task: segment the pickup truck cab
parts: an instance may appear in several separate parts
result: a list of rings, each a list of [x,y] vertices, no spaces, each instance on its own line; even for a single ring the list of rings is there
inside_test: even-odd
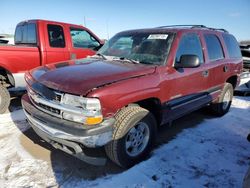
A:
[[[28,93],[22,97],[22,105],[28,121],[34,130],[40,137],[54,146],[82,160],[95,165],[103,164],[104,159],[87,156],[84,153],[85,148],[92,148],[104,146],[108,157],[118,165],[124,167],[129,167],[141,160],[149,153],[154,140],[157,134],[157,128],[199,108],[209,105],[216,115],[222,116],[228,112],[231,104],[234,89],[239,83],[242,70],[242,56],[236,39],[225,30],[210,28],[203,26],[172,26],[147,29],[125,31],[117,34],[112,38],[99,50],[97,54],[89,58],[54,64],[34,69],[27,73],[25,77],[27,83]]]
[[[25,84],[24,77],[24,73],[29,70],[39,66],[49,64],[55,62],[68,60],[70,59],[83,58],[89,55],[94,55],[99,48],[103,45],[103,42],[93,33],[88,29],[83,26],[65,23],[43,20],[29,20],[20,23],[16,26],[15,35],[15,45],[0,45],[0,113],[2,113],[8,108],[10,100],[9,93],[7,89],[12,88],[24,88]]]

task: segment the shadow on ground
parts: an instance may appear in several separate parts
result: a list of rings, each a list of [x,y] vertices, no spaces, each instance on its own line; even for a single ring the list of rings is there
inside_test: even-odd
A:
[[[54,149],[52,146],[40,139],[31,128],[24,132],[20,139],[21,143],[24,147],[30,154],[36,158],[41,159],[45,159],[50,163],[54,173],[58,186],[61,186],[70,179],[89,180],[94,180],[101,177],[104,177],[110,174],[119,174],[125,170],[117,166],[109,160],[105,166],[93,166],[85,163],[59,150]],[[157,138],[156,143],[155,149],[163,144],[167,143],[176,138],[176,136],[180,133],[185,129],[190,128],[194,128],[206,119],[215,118],[210,114],[209,109],[205,108],[189,114],[173,122],[171,126],[167,125],[159,128],[159,133]],[[103,147],[96,149],[90,149],[85,153],[93,156],[101,156],[106,157],[105,152]],[[20,97],[16,97],[11,103],[10,109],[17,109],[21,108]],[[18,128],[18,123],[16,125]]]
[[[25,93],[27,92],[25,91],[10,91],[10,95],[11,99],[9,108],[8,108],[7,112],[12,112],[16,110],[22,109],[21,102],[21,96]]]

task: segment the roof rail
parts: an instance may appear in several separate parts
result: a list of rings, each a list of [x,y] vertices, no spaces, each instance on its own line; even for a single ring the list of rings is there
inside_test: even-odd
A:
[[[217,28],[205,27],[208,29],[217,31],[221,31],[226,33],[230,33],[226,30],[221,28]]]
[[[202,25],[195,25],[192,24],[188,25],[175,25],[161,26],[156,28],[166,28],[177,27],[175,28],[182,27],[192,27],[190,28],[197,27],[202,27],[206,28],[206,26]]]
[[[215,28],[207,27],[204,25],[170,25],[166,26],[161,26],[156,28],[176,28],[187,27],[192,29],[195,28],[199,28],[212,30],[225,32],[228,33],[228,31],[224,29],[219,28]]]

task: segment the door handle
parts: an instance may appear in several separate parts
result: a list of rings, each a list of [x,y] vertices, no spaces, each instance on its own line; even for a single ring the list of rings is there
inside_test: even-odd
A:
[[[208,77],[209,73],[209,72],[210,71],[206,70],[202,72],[202,76],[204,77]]]
[[[71,53],[70,58],[71,59],[76,59],[76,54],[75,53]]]
[[[223,70],[224,72],[228,72],[228,66],[225,65],[223,68]]]

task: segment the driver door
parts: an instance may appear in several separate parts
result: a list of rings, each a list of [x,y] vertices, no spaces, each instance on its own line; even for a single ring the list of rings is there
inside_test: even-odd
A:
[[[164,85],[166,94],[167,102],[164,115],[165,115],[164,120],[169,121],[173,120],[197,108],[206,103],[208,99],[207,96],[206,91],[208,88],[208,83],[209,73],[204,62],[204,58],[201,41],[198,33],[186,33],[181,36],[177,50],[174,65],[179,63],[182,55],[195,55],[199,57],[200,66],[193,68],[173,68],[170,74],[166,74],[168,78]]]

